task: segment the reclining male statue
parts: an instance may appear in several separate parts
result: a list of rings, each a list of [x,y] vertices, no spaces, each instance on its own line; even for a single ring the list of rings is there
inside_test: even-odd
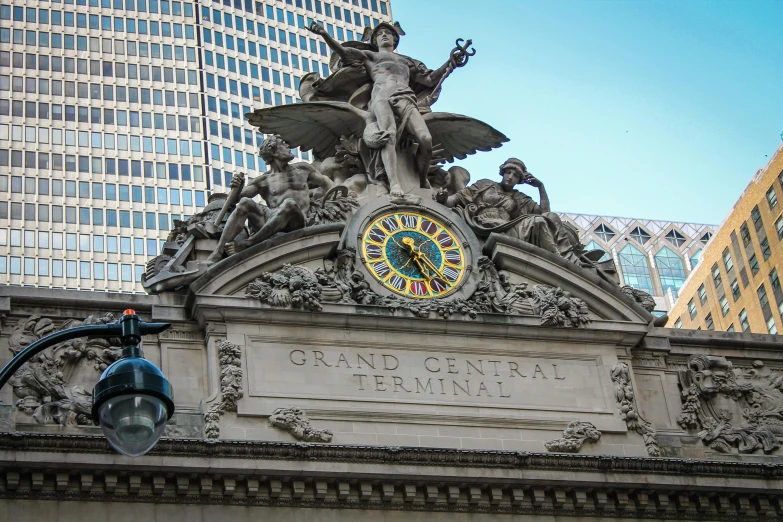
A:
[[[334,185],[332,181],[318,172],[311,164],[303,162],[289,163],[295,158],[287,143],[276,134],[266,138],[261,145],[259,154],[271,169],[242,188],[244,181],[243,175],[235,174],[230,185],[231,190],[241,189],[239,202],[227,221],[216,248],[206,260],[207,264],[217,263],[225,254],[232,255],[253,245],[260,243],[279,232],[288,232],[304,228],[310,206],[309,189],[319,187],[325,192]],[[243,231],[246,220],[253,231],[247,239],[235,239]],[[256,203],[252,198],[261,195],[267,204]],[[226,204],[231,205],[231,198],[227,198]]]

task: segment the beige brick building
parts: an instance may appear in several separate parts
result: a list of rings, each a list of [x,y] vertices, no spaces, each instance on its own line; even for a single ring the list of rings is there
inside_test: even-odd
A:
[[[783,196],[783,145],[781,145],[765,167],[759,170],[748,185],[717,232],[704,250],[701,261],[681,289],[679,299],[671,312],[668,326],[678,328],[729,331],[747,331],[755,333],[776,333],[783,328],[783,297],[779,277],[783,262],[783,206],[780,201]]]

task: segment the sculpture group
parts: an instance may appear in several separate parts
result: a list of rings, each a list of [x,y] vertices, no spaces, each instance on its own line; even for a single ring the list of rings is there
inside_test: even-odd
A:
[[[493,127],[467,116],[432,111],[447,77],[475,54],[471,41],[458,40],[445,63],[433,71],[415,59],[395,52],[404,32],[398,23],[381,23],[364,31],[362,41],[337,42],[315,21],[307,28],[332,48],[331,75],[325,79],[312,72],[300,80],[301,103],[264,108],[246,114],[249,123],[267,135],[259,150],[269,170],[246,184],[243,173],[234,174],[227,195],[215,195],[203,212],[176,226],[162,254],[149,262],[144,279],[145,288],[152,293],[182,289],[219,262],[274,236],[325,223],[349,221],[354,211],[371,199],[383,198],[390,205],[416,206],[425,198],[441,205],[444,214],[461,218],[481,242],[494,233],[519,239],[613,281],[612,263],[596,264],[604,252],[585,252],[575,229],[552,213],[544,183],[530,173],[522,161],[512,157],[500,166],[498,178],[470,182],[470,173],[456,165],[446,170],[443,164],[501,146],[508,139]],[[425,282],[437,277],[440,284],[450,284],[437,267],[415,262]],[[295,162],[291,147],[313,151],[314,162]],[[208,255],[200,253],[194,242],[199,239],[217,240]],[[538,202],[516,188],[521,185],[537,189]],[[407,248],[415,256],[419,248],[409,238]]]

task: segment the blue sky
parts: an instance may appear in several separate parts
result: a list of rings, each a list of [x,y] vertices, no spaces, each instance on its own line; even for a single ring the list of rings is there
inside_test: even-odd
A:
[[[473,40],[477,53],[466,67],[456,71],[445,81],[443,93],[433,109],[468,115],[489,123],[511,138],[500,150],[474,155],[459,164],[470,170],[473,180],[497,176],[497,168],[507,157],[518,157],[545,183],[554,210],[713,224],[720,223],[756,171],[765,165],[780,144],[783,131],[783,38],[779,37],[783,16],[783,1],[708,1],[428,0],[391,0],[393,15],[407,33],[397,50],[436,68],[447,59],[457,37]]]

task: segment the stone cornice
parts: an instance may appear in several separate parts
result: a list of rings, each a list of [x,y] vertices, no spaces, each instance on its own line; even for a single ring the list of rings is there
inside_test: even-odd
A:
[[[536,316],[516,316],[501,314],[480,314],[478,319],[461,318],[453,316],[447,320],[435,317],[421,318],[406,310],[393,311],[386,307],[367,305],[325,303],[321,312],[303,310],[274,308],[243,297],[225,296],[197,296],[193,304],[193,319],[202,324],[209,322],[262,322],[266,324],[284,324],[388,331],[410,331],[412,323],[419,333],[472,335],[497,338],[542,339],[588,343],[610,343],[633,348],[647,332],[647,325],[622,321],[594,320],[588,327],[578,328],[546,327],[540,326],[540,318]]]
[[[155,456],[194,458],[246,459],[335,462],[356,462],[366,464],[507,469],[552,470],[567,472],[636,473],[648,475],[717,476],[727,480],[737,478],[768,480],[780,480],[783,476],[783,464],[670,458],[625,457],[603,455],[581,455],[503,451],[373,446],[349,446],[301,443],[183,439],[163,438],[148,455]],[[115,455],[102,435],[73,435],[7,432],[0,434],[0,451],[109,454]]]
[[[686,520],[720,520],[773,521],[781,514],[780,465],[657,458],[630,458],[583,455],[381,447],[337,446],[316,444],[163,439],[148,457],[133,459],[113,454],[103,436],[2,433],[0,437],[0,498],[33,501],[51,500],[120,503],[139,503],[335,509],[452,512],[570,516],[580,519],[639,518]]]

